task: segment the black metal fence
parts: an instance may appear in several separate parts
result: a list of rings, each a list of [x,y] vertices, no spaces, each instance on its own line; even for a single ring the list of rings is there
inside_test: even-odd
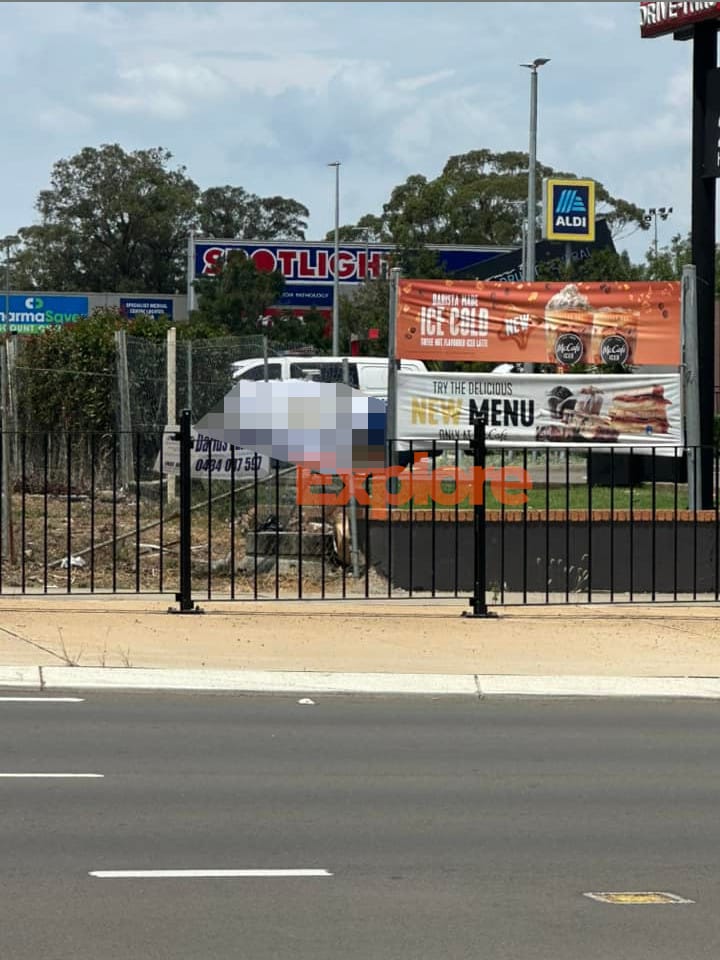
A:
[[[392,468],[353,477],[352,499],[347,478],[321,484],[319,476],[274,462],[268,474],[231,472],[196,474],[191,459],[190,417],[185,412],[181,423],[180,476],[167,473],[162,432],[107,434],[12,434],[0,444],[0,483],[3,511],[0,544],[0,594],[136,594],[172,596],[180,612],[191,612],[203,600],[467,598],[470,613],[483,617],[492,605],[714,600],[720,597],[720,477],[717,451],[638,447],[630,450],[556,446],[551,449],[485,450],[481,424],[477,424],[475,444],[391,443],[387,455]],[[695,461],[712,470],[714,502],[695,506],[688,481]]]

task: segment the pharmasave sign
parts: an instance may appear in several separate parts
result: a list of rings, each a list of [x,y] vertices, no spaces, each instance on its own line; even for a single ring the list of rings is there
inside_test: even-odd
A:
[[[720,17],[720,3],[714,2],[659,2],[659,0],[650,0],[640,3],[641,25],[641,37],[646,38],[659,36],[675,32],[701,21]]]
[[[477,415],[485,420],[487,441],[492,446],[541,446],[570,444],[667,448],[681,447],[683,443],[680,375],[583,375],[414,373],[399,371],[397,375],[397,409],[398,435],[407,440],[449,444],[469,441],[473,435],[473,418]]]
[[[565,367],[577,364],[676,365],[680,364],[680,285],[676,282],[600,283],[497,283],[482,281],[432,281],[400,280],[396,321],[396,357],[408,359],[458,361],[535,362]]]
[[[8,298],[0,295],[0,321],[6,330],[9,323],[10,332],[25,334],[40,333],[50,327],[72,322],[88,315],[88,297],[78,296],[43,296],[24,294],[13,294]]]

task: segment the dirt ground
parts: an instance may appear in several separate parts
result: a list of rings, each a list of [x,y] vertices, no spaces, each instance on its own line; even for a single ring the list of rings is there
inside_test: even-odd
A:
[[[484,674],[645,676],[720,676],[720,608],[717,604],[581,607],[505,608],[493,619],[465,619],[466,601],[438,601],[432,605],[409,601],[350,603],[299,601],[287,602],[202,604],[203,614],[168,614],[168,599],[57,597],[17,597],[0,599],[0,666],[52,665],[300,670],[315,671]]]

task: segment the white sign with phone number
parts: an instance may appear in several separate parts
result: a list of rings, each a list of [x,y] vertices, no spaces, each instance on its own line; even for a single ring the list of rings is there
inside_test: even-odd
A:
[[[213,439],[207,435],[193,430],[193,448],[191,454],[191,476],[195,478],[230,481],[234,475],[235,481],[244,481],[267,478],[271,473],[269,457],[248,449],[233,448],[227,443]],[[155,472],[170,475],[180,475],[180,444],[173,431],[164,433],[162,465],[159,454],[154,465]]]

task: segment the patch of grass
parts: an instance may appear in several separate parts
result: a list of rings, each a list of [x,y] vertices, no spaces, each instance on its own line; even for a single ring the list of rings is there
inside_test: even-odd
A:
[[[533,487],[528,493],[527,510],[534,510],[630,510],[645,510],[649,509],[662,510],[686,510],[688,503],[687,485],[656,484],[654,494],[651,483],[632,487],[589,487],[585,484],[574,484],[569,487]],[[500,510],[501,506],[488,483],[485,489],[485,505],[488,510]],[[413,511],[433,509],[430,500],[413,504]],[[471,509],[470,499],[466,499],[458,505],[460,510]],[[523,510],[525,505],[506,505],[506,510]],[[410,510],[409,504],[396,506],[393,510]],[[437,504],[436,510],[445,510],[454,508]]]

